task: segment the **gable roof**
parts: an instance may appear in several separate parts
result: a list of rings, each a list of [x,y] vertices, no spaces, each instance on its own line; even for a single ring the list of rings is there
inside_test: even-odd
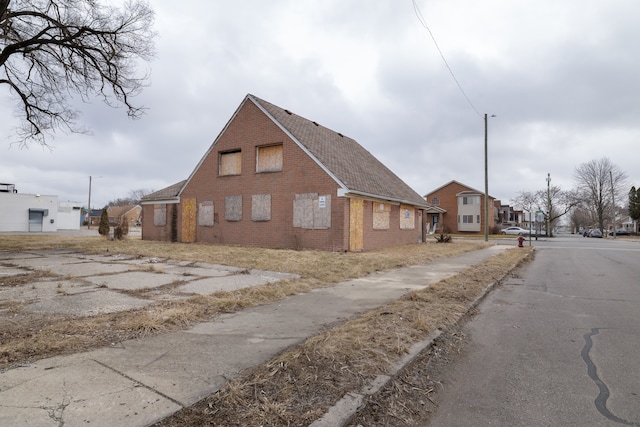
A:
[[[175,203],[179,202],[178,196],[185,184],[186,184],[187,180],[183,180],[179,182],[163,189],[157,191],[145,196],[141,200],[141,204],[148,204],[156,202],[171,202]]]
[[[477,194],[484,195],[484,191],[481,191],[468,186],[459,182],[460,181],[453,180],[435,189],[428,193],[424,197],[426,198],[431,195],[450,185],[456,184],[467,189],[460,192],[455,195],[457,196],[465,193],[470,194]],[[495,199],[495,198],[488,194],[488,199]]]
[[[109,206],[107,210],[110,217],[120,217],[125,215],[131,211],[132,211],[138,207],[138,205],[128,204],[130,205],[116,206]]]
[[[243,103],[249,101],[256,105],[321,167],[340,185],[342,195],[350,194],[376,198],[424,207],[430,206],[423,198],[369,152],[353,139],[318,124],[259,98],[249,94]]]

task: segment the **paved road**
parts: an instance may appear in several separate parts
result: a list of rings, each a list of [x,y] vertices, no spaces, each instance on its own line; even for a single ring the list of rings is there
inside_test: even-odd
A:
[[[444,375],[444,386],[439,409],[431,421],[430,426],[591,426],[640,425],[640,242],[565,236],[533,243],[538,247],[534,261],[519,271],[520,276],[512,279],[489,296],[480,308],[480,314],[464,327],[469,341],[459,358],[450,365]]]

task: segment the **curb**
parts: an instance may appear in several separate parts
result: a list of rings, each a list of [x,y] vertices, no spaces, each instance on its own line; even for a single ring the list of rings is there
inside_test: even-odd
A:
[[[416,343],[410,348],[409,352],[395,363],[388,375],[378,375],[369,385],[364,387],[360,392],[350,392],[346,394],[335,404],[320,418],[309,425],[309,427],[345,427],[354,419],[358,411],[362,409],[366,406],[366,397],[374,395],[390,382],[394,378],[399,374],[425,350],[431,347],[436,339],[443,333],[439,328],[437,330],[428,335],[426,339]],[[528,255],[513,265],[500,277],[488,285],[478,297],[470,303],[466,311],[460,316],[454,325],[459,325],[464,318],[483,301],[490,292],[512,271],[525,261],[532,255]]]

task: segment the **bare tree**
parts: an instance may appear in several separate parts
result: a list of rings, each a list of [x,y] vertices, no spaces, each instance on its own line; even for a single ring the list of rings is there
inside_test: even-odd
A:
[[[626,193],[627,183],[627,175],[615,165],[606,157],[599,160],[593,160],[587,163],[583,163],[575,169],[574,175],[577,185],[577,189],[584,202],[584,207],[589,210],[597,222],[600,230],[605,231],[605,217],[613,214],[613,196],[618,200],[622,200],[621,196]]]
[[[102,4],[97,0],[0,0],[0,85],[4,85],[17,100],[20,123],[16,132],[22,146],[32,140],[46,146],[45,133],[51,135],[58,129],[74,132],[82,132],[75,123],[78,111],[70,105],[74,94],[86,102],[94,97],[101,98],[109,106],[124,105],[130,117],[138,118],[144,109],[131,103],[131,98],[139,93],[148,80],[146,71],[138,75],[136,70],[140,60],[151,60],[154,54],[152,23],[155,15],[145,0],[129,0],[120,8]]]
[[[558,186],[552,186],[548,189],[540,190],[533,192],[520,192],[516,198],[511,201],[515,206],[521,207],[532,214],[534,210],[540,210],[544,212],[546,216],[549,216],[549,222],[552,226],[556,224],[560,218],[568,213],[581,202],[575,191],[564,191]],[[547,230],[548,235],[552,237],[552,230]]]
[[[155,190],[143,189],[139,189],[135,190],[130,190],[128,197],[120,198],[115,199],[108,202],[108,206],[117,206],[136,205],[140,203],[142,198],[148,194],[153,193]]]

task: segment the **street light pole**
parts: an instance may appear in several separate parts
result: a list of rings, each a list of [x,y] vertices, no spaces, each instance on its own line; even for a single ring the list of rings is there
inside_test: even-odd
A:
[[[550,177],[550,173],[548,173],[547,182],[548,186],[547,191],[547,237],[551,237],[550,222],[551,208],[550,187],[551,178]]]
[[[89,176],[89,189],[87,215],[87,229],[90,229],[91,221],[90,215],[91,211],[91,194],[92,180],[92,176]]]

